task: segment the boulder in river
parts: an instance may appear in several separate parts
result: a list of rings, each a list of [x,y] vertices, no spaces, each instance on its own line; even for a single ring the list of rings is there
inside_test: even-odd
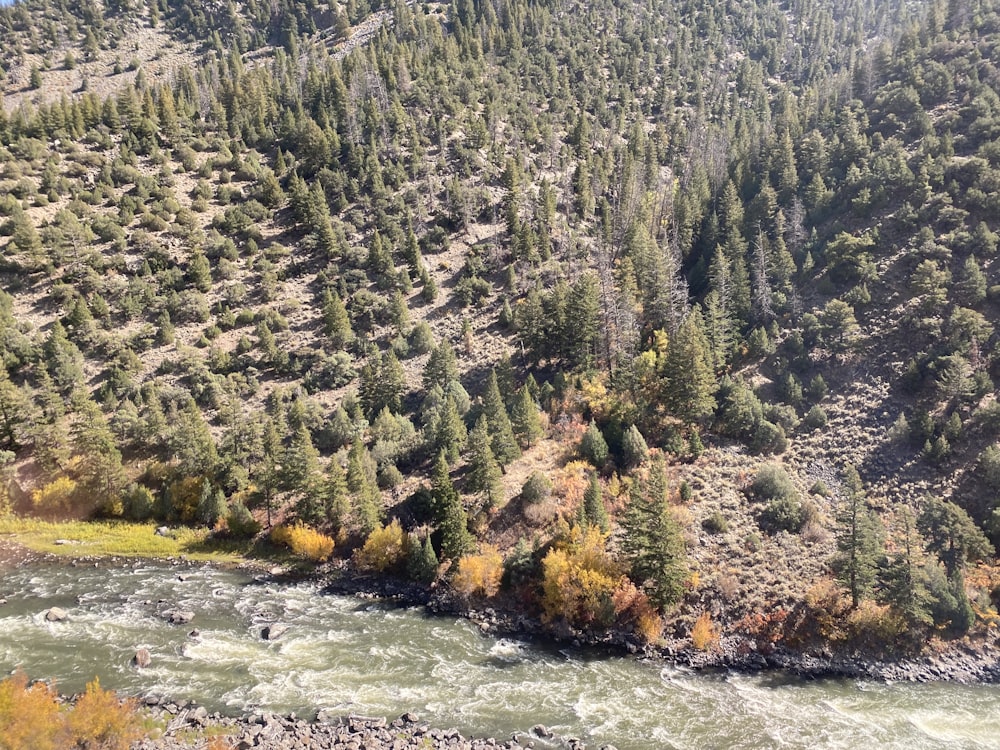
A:
[[[144,648],[139,648],[135,653],[132,660],[133,665],[140,668],[147,668],[151,663],[151,654],[149,650]]]
[[[171,624],[186,624],[191,622],[195,616],[195,612],[184,610],[172,610],[165,613],[164,615]]]
[[[264,640],[273,641],[278,639],[289,629],[288,625],[278,623],[274,623],[263,628],[261,632],[261,636]]]
[[[68,615],[67,615],[66,611],[58,607],[52,607],[46,612],[45,617],[46,621],[53,622],[60,622],[66,620]]]

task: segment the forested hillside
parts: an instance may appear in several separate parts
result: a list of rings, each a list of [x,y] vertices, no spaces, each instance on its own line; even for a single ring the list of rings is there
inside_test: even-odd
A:
[[[362,3],[49,3],[30,0],[0,9],[0,200],[2,261],[0,419],[9,505],[21,514],[110,516],[212,526],[219,536],[263,536],[319,557],[351,557],[358,567],[451,586],[461,596],[507,602],[562,628],[626,628],[653,642],[664,632],[710,649],[723,635],[764,650],[776,642],[920,645],[929,635],[960,635],[992,623],[1000,479],[1000,409],[995,400],[996,349],[1000,77],[992,59],[1000,38],[998,3],[796,2],[462,0],[375,7]]]

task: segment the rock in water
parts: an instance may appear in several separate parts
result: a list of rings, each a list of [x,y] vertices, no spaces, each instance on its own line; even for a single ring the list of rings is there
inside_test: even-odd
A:
[[[273,641],[281,637],[289,628],[289,626],[282,624],[276,623],[265,627],[261,630],[261,636],[264,640]]]
[[[191,611],[178,610],[174,611],[169,611],[165,613],[165,616],[171,624],[186,624],[192,621],[195,617],[195,613]]]
[[[135,653],[132,660],[133,665],[140,668],[147,668],[151,663],[151,654],[149,650],[144,648],[140,648]]]
[[[67,615],[66,611],[58,607],[52,607],[45,613],[45,619],[50,622],[59,622],[67,619]]]

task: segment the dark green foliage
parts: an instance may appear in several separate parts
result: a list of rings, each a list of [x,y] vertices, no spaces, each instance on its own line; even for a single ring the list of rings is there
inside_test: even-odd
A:
[[[862,600],[871,596],[883,553],[883,532],[880,520],[867,505],[860,479],[855,468],[849,464],[844,471],[844,485],[847,496],[846,503],[838,515],[837,552],[833,562],[834,571],[850,593],[853,607],[857,607]]]
[[[503,502],[502,471],[492,451],[488,427],[485,416],[480,416],[468,437],[469,464],[467,486],[469,492],[482,495],[488,508],[496,508]]]
[[[526,384],[517,392],[510,410],[510,420],[512,429],[520,447],[526,449],[532,446],[542,437],[543,433],[539,410]]]
[[[930,497],[924,500],[923,508],[917,520],[917,527],[926,540],[928,550],[936,554],[944,565],[951,579],[962,571],[968,562],[982,559],[994,552],[992,545],[964,510],[954,503]]]
[[[601,431],[593,420],[588,426],[581,440],[579,447],[579,452],[581,456],[595,467],[599,469],[603,467],[607,460],[609,453],[608,445]]]
[[[487,380],[486,389],[483,395],[483,415],[485,416],[491,437],[491,445],[495,458],[503,468],[522,455],[516,441],[506,407],[499,390],[496,372],[491,370]]]
[[[441,539],[440,546],[442,558],[456,560],[472,548],[474,541],[467,527],[467,516],[460,497],[450,479],[447,461],[443,452],[439,455],[432,472],[431,485],[431,509],[433,520],[439,531]]]
[[[588,486],[584,493],[578,517],[581,525],[596,526],[606,533],[609,529],[609,519],[603,499],[603,495],[597,475],[596,473],[590,475]]]
[[[421,544],[411,537],[410,552],[407,561],[407,573],[411,579],[423,583],[430,583],[436,578],[439,562],[431,541],[430,536],[426,536]]]
[[[552,491],[552,484],[546,475],[538,471],[534,471],[525,481],[521,489],[521,497],[524,503],[529,504],[536,504],[548,499]]]
[[[253,517],[247,508],[241,503],[237,502],[232,504],[226,517],[226,523],[230,533],[237,538],[251,538],[260,532],[260,525]]]
[[[632,425],[625,432],[622,438],[622,458],[627,466],[636,466],[644,462],[648,455],[648,447],[642,434],[636,426]]]
[[[664,609],[669,608],[682,597],[688,573],[682,531],[667,502],[665,469],[660,459],[653,463],[647,480],[634,483],[623,524],[622,549],[630,565],[630,576],[635,583],[647,591],[653,604]]]

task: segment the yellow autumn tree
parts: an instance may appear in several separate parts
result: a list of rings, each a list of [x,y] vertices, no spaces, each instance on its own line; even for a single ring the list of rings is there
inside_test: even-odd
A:
[[[459,559],[457,571],[452,581],[454,589],[465,596],[475,596],[492,597],[499,591],[503,570],[503,557],[494,545],[484,545],[480,553],[465,555]]]

